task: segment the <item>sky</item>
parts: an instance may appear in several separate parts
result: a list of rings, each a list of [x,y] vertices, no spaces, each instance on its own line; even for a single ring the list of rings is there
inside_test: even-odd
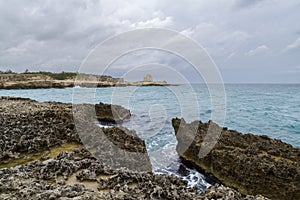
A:
[[[179,32],[195,41],[205,49],[218,68],[225,83],[300,83],[300,0],[285,1],[281,0],[187,0],[183,1],[175,0],[154,0],[150,1],[130,0],[126,1],[118,0],[45,0],[25,1],[12,0],[8,1],[0,0],[0,70],[5,71],[9,69],[17,72],[32,71],[77,71],[88,55],[98,44],[111,37],[124,32],[144,28],[162,28]],[[147,62],[154,63],[156,71],[164,66],[174,66],[184,65],[182,60],[164,52],[144,50],[146,51],[136,52],[117,62],[113,65],[123,66],[125,61],[128,65],[143,67]],[[115,70],[111,69],[109,73],[115,76],[120,75],[117,66]],[[188,70],[183,71],[186,77],[193,76],[193,72]],[[141,59],[145,62],[136,62]]]

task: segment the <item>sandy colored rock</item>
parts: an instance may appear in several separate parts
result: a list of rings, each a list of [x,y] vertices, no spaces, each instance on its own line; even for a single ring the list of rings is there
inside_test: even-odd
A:
[[[65,88],[77,86],[84,87],[89,87],[93,88],[100,87],[136,86],[164,86],[171,85],[164,81],[148,81],[128,82],[121,78],[115,78],[110,76],[104,75],[93,75],[81,74],[77,76],[65,77],[62,79],[55,79],[50,75],[44,74],[40,74],[0,74],[0,89],[30,89],[53,88]]]

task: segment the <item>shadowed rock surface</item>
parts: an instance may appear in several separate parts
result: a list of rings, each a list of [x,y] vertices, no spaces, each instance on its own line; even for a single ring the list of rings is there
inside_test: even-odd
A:
[[[116,123],[122,122],[124,120],[128,118],[130,118],[131,114],[129,110],[124,108],[124,107],[118,105],[114,105],[108,104],[100,103],[95,105],[96,117],[99,121],[105,122]]]
[[[100,160],[107,165],[111,166],[118,169],[124,167],[131,170],[140,171],[151,171],[152,167],[147,153],[145,142],[137,136],[135,131],[131,131],[123,127],[102,128],[94,123],[95,119],[95,109],[94,105],[86,104],[79,104],[77,105],[73,105],[73,116],[76,127],[77,134],[79,135],[83,144],[96,158]]]
[[[259,136],[251,134],[242,134],[236,131],[223,128],[212,122],[204,123],[200,121],[195,121],[189,124],[182,119],[177,118],[172,120],[178,142],[176,150],[182,158],[192,162],[206,171],[206,172],[211,173],[228,186],[236,188],[242,193],[255,195],[260,194],[273,199],[300,199],[300,149],[296,148],[277,139],[271,139],[266,136]],[[216,143],[211,152],[207,154],[204,158],[199,158],[199,152],[201,145],[213,145],[215,144],[213,140],[215,136],[214,131],[220,131],[221,134]],[[202,144],[204,139],[207,134],[206,143]],[[212,131],[208,135],[208,130]]]

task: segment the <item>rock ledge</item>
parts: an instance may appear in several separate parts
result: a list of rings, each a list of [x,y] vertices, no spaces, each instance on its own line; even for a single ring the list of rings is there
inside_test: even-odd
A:
[[[192,162],[206,171],[206,172],[211,173],[225,184],[235,188],[241,193],[255,195],[260,194],[273,199],[287,200],[294,199],[300,199],[300,149],[296,148],[277,139],[271,139],[266,136],[259,136],[251,134],[242,134],[236,131],[223,128],[212,122],[204,123],[200,121],[195,121],[189,124],[182,119],[177,118],[172,120],[172,124],[178,141],[177,150],[182,158]],[[208,155],[203,158],[199,158],[199,151],[202,143],[208,131],[209,127],[214,131],[221,131],[221,134],[216,144]],[[186,150],[187,141],[192,141]],[[208,141],[207,145],[211,145]]]

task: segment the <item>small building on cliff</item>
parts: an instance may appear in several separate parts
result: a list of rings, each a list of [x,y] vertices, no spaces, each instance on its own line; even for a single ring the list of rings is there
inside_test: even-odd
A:
[[[144,78],[143,82],[153,82],[153,78],[151,74],[147,74]]]

